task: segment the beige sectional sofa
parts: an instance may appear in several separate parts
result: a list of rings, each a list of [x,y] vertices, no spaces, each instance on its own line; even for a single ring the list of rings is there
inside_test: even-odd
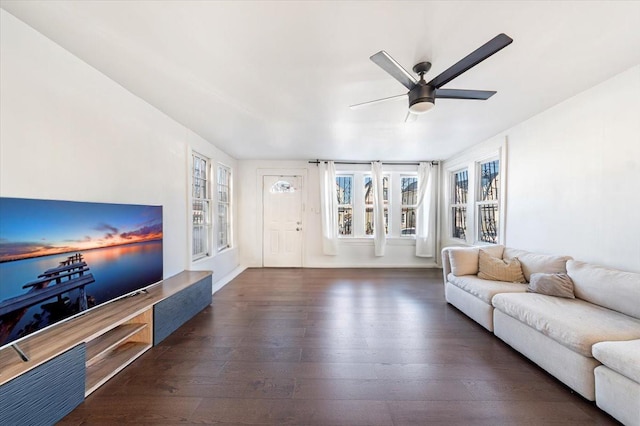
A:
[[[577,261],[567,256],[552,256],[497,246],[483,247],[452,247],[443,249],[442,255],[446,300],[588,400],[595,400],[597,405],[625,424],[640,426],[640,274],[620,271]],[[526,281],[530,281],[533,274],[566,274],[572,281],[574,298],[552,296],[527,291],[529,284],[489,280],[478,277],[483,275],[479,259],[481,249],[495,258],[501,259],[508,264],[519,263]]]

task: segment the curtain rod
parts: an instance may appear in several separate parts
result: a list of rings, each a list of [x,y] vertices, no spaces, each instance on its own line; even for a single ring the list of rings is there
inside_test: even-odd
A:
[[[334,161],[335,164],[353,165],[362,164],[370,164],[372,161]],[[395,162],[382,162],[382,164],[393,165],[419,165],[419,162]],[[328,160],[323,160],[318,159],[314,160],[309,160],[308,163],[317,165],[325,161],[330,161]],[[440,163],[437,161],[429,161],[433,165],[437,165]]]

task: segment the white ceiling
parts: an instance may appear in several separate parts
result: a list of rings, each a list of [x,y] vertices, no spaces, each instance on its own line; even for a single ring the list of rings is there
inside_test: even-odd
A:
[[[148,102],[237,159],[282,159],[401,160],[444,159],[492,136],[640,62],[640,1],[533,2],[507,1],[341,2],[135,1],[2,1],[2,7]],[[368,59],[372,54],[384,49],[408,70],[418,61],[429,60],[434,65],[426,77],[427,81],[502,31],[514,39],[512,44],[445,86],[449,88],[497,90],[497,94],[487,101],[437,100],[436,107],[413,123],[404,123],[408,102],[397,100],[353,110],[348,105],[407,92],[405,88]]]

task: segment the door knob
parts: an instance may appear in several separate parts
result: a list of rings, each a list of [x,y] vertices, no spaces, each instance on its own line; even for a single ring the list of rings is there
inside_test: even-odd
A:
[[[300,227],[296,227],[296,231],[300,231],[302,229]]]

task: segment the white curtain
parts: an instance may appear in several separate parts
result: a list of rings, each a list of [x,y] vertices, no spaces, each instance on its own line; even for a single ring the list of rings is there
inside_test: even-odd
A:
[[[416,217],[416,256],[421,257],[435,257],[435,234],[436,220],[435,207],[437,194],[435,188],[437,167],[435,167],[429,162],[420,162],[418,169],[418,187]]]
[[[373,208],[374,230],[374,236],[375,256],[384,256],[385,252],[386,240],[384,213],[383,180],[382,163],[378,161],[376,162],[372,162],[372,182],[373,200],[374,204]]]
[[[338,222],[336,176],[335,165],[332,160],[327,162],[320,162],[319,167],[319,180],[320,184],[322,232],[323,253],[326,255],[337,255],[338,239]]]

